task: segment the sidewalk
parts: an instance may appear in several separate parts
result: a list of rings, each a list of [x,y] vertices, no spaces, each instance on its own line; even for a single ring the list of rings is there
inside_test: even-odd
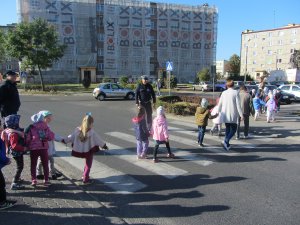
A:
[[[16,200],[17,202],[14,207],[0,211],[1,225],[9,224],[10,225],[53,225],[78,225],[87,224],[91,225],[122,224],[127,224],[121,219],[120,219],[100,203],[96,201],[85,191],[89,189],[88,185],[77,185],[71,180],[65,176],[61,177],[56,180],[51,180],[52,185],[49,187],[44,187],[41,180],[36,188],[31,187],[30,166],[30,159],[29,155],[24,155],[24,168],[22,175],[26,189],[15,191],[10,190],[10,186],[15,170],[15,161],[12,160],[12,163],[2,169],[6,181],[7,195],[7,200]],[[79,177],[82,173],[78,173]]]

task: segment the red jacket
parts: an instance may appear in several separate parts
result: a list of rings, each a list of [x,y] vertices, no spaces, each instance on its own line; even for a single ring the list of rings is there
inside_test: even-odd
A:
[[[4,130],[1,135],[1,138],[4,142],[6,146],[7,152],[9,148],[10,149],[14,151],[21,152],[22,152],[25,150],[24,141],[24,134],[23,132],[8,128]]]

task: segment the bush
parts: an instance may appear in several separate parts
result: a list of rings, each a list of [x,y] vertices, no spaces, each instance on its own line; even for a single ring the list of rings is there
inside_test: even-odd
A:
[[[91,79],[88,79],[86,78],[82,80],[82,85],[85,87],[83,88],[87,88],[86,89],[90,87],[91,83]]]
[[[200,103],[202,98],[201,96],[193,96],[182,95],[178,96],[165,96],[157,98],[156,105],[156,107],[160,106],[164,107],[166,112],[169,113],[173,113],[177,115],[194,115],[196,111],[196,110]],[[207,98],[207,99],[209,103],[208,109],[209,109],[213,108],[215,104],[215,100],[210,98]]]
[[[128,84],[129,78],[126,76],[121,76],[119,79],[120,85],[124,87]]]

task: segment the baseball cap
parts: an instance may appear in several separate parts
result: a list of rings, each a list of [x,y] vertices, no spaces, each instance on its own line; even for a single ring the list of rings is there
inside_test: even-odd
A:
[[[6,72],[6,75],[9,76],[13,76],[18,75],[13,71],[10,70]]]
[[[142,74],[141,79],[148,80],[148,76],[144,75],[143,76]]]

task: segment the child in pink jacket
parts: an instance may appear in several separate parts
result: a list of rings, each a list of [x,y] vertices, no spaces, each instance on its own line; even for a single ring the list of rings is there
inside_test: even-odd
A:
[[[153,153],[153,162],[156,163],[160,160],[157,159],[157,151],[159,147],[160,144],[165,144],[168,152],[167,157],[169,158],[173,158],[175,157],[170,148],[169,142],[168,127],[164,110],[162,106],[159,106],[157,109],[157,114],[156,118],[153,119],[152,130],[151,132],[153,136],[153,138],[155,142],[155,147]]]
[[[40,157],[43,166],[44,174],[44,186],[50,186],[49,177],[48,152],[48,146],[49,148],[48,142],[53,140],[55,135],[50,129],[44,120],[44,116],[40,113],[32,115],[31,119],[33,122],[25,131],[25,142],[27,146],[30,151],[31,164],[31,168],[32,186],[36,186],[37,184],[36,171],[38,158]]]

